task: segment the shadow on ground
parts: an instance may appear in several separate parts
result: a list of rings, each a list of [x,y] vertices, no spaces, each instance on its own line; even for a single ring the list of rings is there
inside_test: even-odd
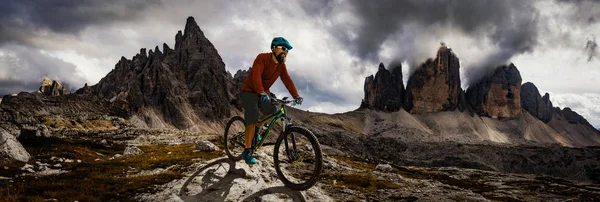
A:
[[[256,185],[252,183],[235,183],[234,180],[239,178],[244,179],[248,179],[246,172],[243,168],[236,168],[236,162],[225,157],[214,161],[200,168],[185,181],[179,193],[179,197],[185,202],[208,201],[225,201],[230,200],[238,201],[242,200],[243,195],[247,196],[244,201],[260,201],[261,196],[280,193],[279,199],[286,199],[301,202],[307,201],[301,193],[282,186],[271,187],[263,189],[248,196],[245,191],[251,191],[251,187]],[[240,187],[240,193],[231,193],[233,185],[249,187]]]

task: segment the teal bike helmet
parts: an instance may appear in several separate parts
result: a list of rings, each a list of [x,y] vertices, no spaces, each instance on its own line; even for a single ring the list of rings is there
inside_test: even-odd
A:
[[[293,48],[290,44],[285,38],[281,37],[276,37],[272,40],[270,48],[271,46],[271,48],[275,46],[284,46],[288,48],[288,50],[291,50]]]

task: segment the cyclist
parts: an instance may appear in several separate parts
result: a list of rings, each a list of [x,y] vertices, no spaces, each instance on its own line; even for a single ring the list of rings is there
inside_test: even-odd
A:
[[[289,92],[293,96],[295,104],[302,104],[303,98],[298,93],[296,88],[292,80],[287,71],[285,63],[288,52],[292,47],[288,41],[282,37],[274,37],[270,46],[272,52],[258,54],[249,73],[242,86],[242,104],[244,109],[245,129],[245,149],[241,156],[246,163],[251,165],[257,162],[253,157],[251,148],[252,142],[258,122],[259,114],[259,109],[264,114],[270,114],[275,112],[276,107],[270,103],[269,89],[279,76]]]

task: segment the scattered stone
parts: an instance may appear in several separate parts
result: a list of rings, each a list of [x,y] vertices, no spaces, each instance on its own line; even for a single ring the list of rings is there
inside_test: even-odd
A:
[[[100,145],[101,144],[105,145],[108,144],[107,140],[104,139],[100,141]]]
[[[62,165],[59,163],[58,163],[54,165],[54,167],[61,168],[62,168]]]
[[[78,159],[77,162],[77,163],[81,163],[82,161]]]
[[[206,152],[210,152],[220,150],[217,146],[210,142],[210,141],[203,140],[201,141],[197,141],[196,144],[196,150]]]
[[[104,156],[105,155],[97,152],[96,151],[96,155],[100,156]]]
[[[392,169],[391,165],[387,164],[379,164],[376,166],[376,170],[378,170],[384,172],[391,172],[392,170]]]
[[[71,159],[65,159],[64,162],[66,163],[70,163],[75,162]]]
[[[123,155],[120,154],[116,154],[112,157],[108,159],[110,160],[114,160],[114,159],[122,157]]]
[[[49,137],[51,136],[49,131],[46,125],[42,124],[39,124],[37,129],[36,132],[36,136],[39,137]]]
[[[34,166],[30,164],[25,164],[21,169],[21,170],[25,170],[34,168]]]
[[[125,150],[123,155],[125,156],[138,155],[145,153],[142,150],[135,146],[129,145],[131,146],[128,146]]]

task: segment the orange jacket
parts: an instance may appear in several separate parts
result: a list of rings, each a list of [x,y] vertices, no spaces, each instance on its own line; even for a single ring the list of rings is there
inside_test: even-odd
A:
[[[286,64],[277,64],[272,58],[272,53],[260,53],[256,58],[251,69],[249,74],[245,80],[242,86],[242,92],[249,92],[257,94],[263,92],[269,92],[269,89],[277,79],[277,78],[281,76],[281,79],[287,89],[293,97],[299,96],[299,95],[295,86],[287,71]]]

